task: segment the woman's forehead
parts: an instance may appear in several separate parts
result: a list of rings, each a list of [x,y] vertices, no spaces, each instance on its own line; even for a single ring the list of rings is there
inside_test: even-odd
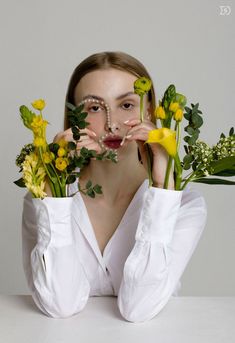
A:
[[[134,82],[137,78],[137,77],[129,73],[113,69],[109,69],[107,70],[99,70],[91,72],[85,75],[79,82],[75,88],[75,99],[81,101],[85,98],[92,97],[98,99],[96,100],[104,101],[108,99],[119,100],[125,97],[129,96],[134,98],[138,97],[134,92]]]

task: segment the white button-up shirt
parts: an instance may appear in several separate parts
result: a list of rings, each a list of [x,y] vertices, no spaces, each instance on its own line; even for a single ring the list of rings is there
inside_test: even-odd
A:
[[[188,185],[183,191],[168,190],[149,186],[147,178],[140,186],[133,198],[116,230],[107,244],[102,255],[82,197],[78,191],[73,197],[61,198],[46,197],[42,200],[31,197],[30,192],[25,195],[22,223],[22,248],[23,266],[30,291],[36,304],[43,313],[50,317],[61,318],[72,316],[81,311],[85,306],[90,296],[112,295],[117,297],[117,305],[122,316],[127,320],[133,322],[143,322],[156,316],[167,303],[171,296],[177,296],[181,284],[180,279],[198,243],[206,223],[207,209],[205,201],[200,193]]]

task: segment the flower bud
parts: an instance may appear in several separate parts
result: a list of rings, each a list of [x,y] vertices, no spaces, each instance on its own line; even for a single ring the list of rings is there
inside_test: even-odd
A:
[[[159,119],[165,119],[166,117],[165,111],[163,107],[162,106],[158,106],[157,108],[156,106],[155,112],[155,114],[154,112],[156,118]]]

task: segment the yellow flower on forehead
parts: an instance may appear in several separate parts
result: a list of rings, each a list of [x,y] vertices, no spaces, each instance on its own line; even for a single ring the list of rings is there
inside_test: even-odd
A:
[[[166,117],[165,111],[163,107],[162,106],[158,106],[157,108],[156,106],[155,113],[155,117],[158,119],[165,119]]]
[[[177,151],[176,136],[176,132],[170,129],[166,128],[161,128],[157,129],[149,131],[148,138],[148,140],[144,143],[157,143],[164,147],[170,156],[174,157],[175,156]]]
[[[145,77],[139,77],[134,83],[134,92],[139,95],[143,95],[148,92],[151,88],[152,84],[151,80]]]
[[[42,110],[44,109],[45,105],[45,101],[42,99],[38,99],[31,103],[34,108],[41,111]]]
[[[55,165],[58,170],[63,171],[68,165],[68,161],[67,159],[62,157],[58,157],[55,161]]]

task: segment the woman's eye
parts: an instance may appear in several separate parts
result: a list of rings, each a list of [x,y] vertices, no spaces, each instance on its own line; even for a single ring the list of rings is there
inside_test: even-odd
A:
[[[131,109],[135,106],[134,105],[130,103],[127,103],[123,104],[124,108],[127,109]]]
[[[100,106],[96,105],[94,105],[90,107],[89,110],[89,111],[96,112],[99,110]]]

